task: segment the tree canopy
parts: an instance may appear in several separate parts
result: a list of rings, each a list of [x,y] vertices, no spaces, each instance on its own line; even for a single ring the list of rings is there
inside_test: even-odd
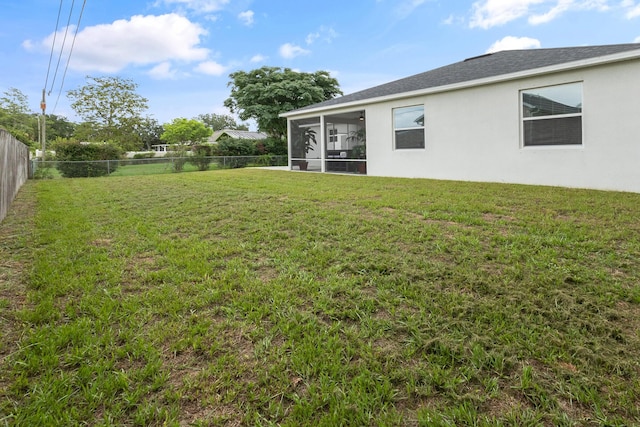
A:
[[[30,113],[28,103],[28,97],[18,89],[12,87],[5,91],[0,97],[0,127],[4,127],[16,137],[24,143],[35,146],[35,142],[38,138],[38,122],[36,117]]]
[[[249,72],[239,71],[230,74],[231,80],[228,85],[231,89],[231,96],[225,100],[224,105],[239,116],[241,120],[255,119],[258,124],[259,129],[275,137],[281,138],[285,136],[287,132],[286,119],[279,117],[281,113],[300,108],[330,99],[342,94],[337,80],[331,77],[327,71],[317,71],[313,73],[296,72],[288,68],[270,67],[266,66]]]
[[[138,135],[145,149],[151,150],[153,145],[161,143],[161,136],[164,130],[163,126],[155,119],[151,117],[144,117],[135,127],[135,131]]]
[[[213,113],[215,114],[201,114],[196,117],[196,119],[202,122],[214,131],[217,131],[225,129],[242,130],[248,130],[248,126],[244,124],[238,125],[233,117],[228,115],[223,115]]]
[[[212,134],[212,130],[199,121],[193,119],[189,120],[184,118],[177,118],[170,123],[164,125],[164,131],[160,138],[170,144],[186,144],[188,145],[202,142],[206,138]]]
[[[142,113],[148,108],[148,100],[136,92],[138,85],[131,80],[118,77],[94,77],[88,76],[86,85],[68,92],[68,96],[72,101],[71,107],[85,122],[93,125],[95,136],[104,141],[113,141],[126,150],[138,148],[141,144],[140,138],[135,129],[140,122]]]

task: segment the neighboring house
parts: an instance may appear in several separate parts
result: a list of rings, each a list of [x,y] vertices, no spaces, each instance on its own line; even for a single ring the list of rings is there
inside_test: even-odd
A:
[[[289,168],[326,172],[364,172],[355,166],[365,163],[368,175],[530,184],[640,192],[640,44],[615,45],[505,51],[471,58],[440,68],[283,114],[289,120]],[[356,156],[366,147],[366,159]]]
[[[261,132],[246,131],[226,129],[215,131],[208,139],[207,143],[216,143],[220,138],[227,137],[235,139],[261,140],[267,138],[267,135]]]

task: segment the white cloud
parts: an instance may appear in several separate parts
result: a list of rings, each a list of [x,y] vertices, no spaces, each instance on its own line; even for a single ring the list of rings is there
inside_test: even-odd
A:
[[[23,48],[28,51],[32,51],[37,50],[37,47],[38,46],[34,45],[33,41],[29,40],[24,40],[21,45],[22,45]]]
[[[243,22],[244,25],[249,26],[253,25],[254,21],[254,12],[250,10],[247,11],[243,12],[242,12],[238,15],[238,19]]]
[[[500,51],[509,50],[516,50],[525,49],[540,48],[541,44],[539,40],[527,37],[521,37],[507,36],[502,39],[495,42],[491,46],[485,53],[492,53]]]
[[[527,14],[531,5],[537,3],[543,2],[545,0],[484,0],[473,3],[473,16],[470,23],[470,28],[479,27],[485,29],[504,24],[521,17]]]
[[[305,40],[308,45],[312,44],[319,39],[327,43],[331,43],[337,36],[338,38],[338,33],[331,27],[321,26],[318,31],[308,34]]]
[[[308,34],[305,40],[308,45],[313,44],[320,36],[319,32],[314,32],[316,33],[312,33]]]
[[[528,17],[529,24],[536,25],[546,23],[558,17],[567,11],[576,10],[592,10],[605,11],[609,9],[609,0],[477,0],[472,7],[472,17],[469,24],[471,28],[480,27],[478,28],[486,29],[504,24],[523,17]]]
[[[640,4],[633,6],[633,4],[630,4],[632,5],[628,5],[629,9],[626,13],[626,18],[628,19],[632,19],[640,16]]]
[[[634,43],[640,43],[640,36],[639,36],[634,39]]]
[[[206,61],[199,64],[195,69],[195,71],[205,74],[215,76],[221,76],[226,72],[228,68],[214,61]]]
[[[539,14],[531,15],[528,20],[530,24],[535,25],[546,23],[551,21],[556,18],[571,7],[573,0],[560,0],[558,4],[545,13]]]
[[[171,63],[169,61],[165,61],[152,68],[148,73],[152,78],[160,80],[171,79],[175,78],[176,74],[176,71],[172,69]]]
[[[177,14],[168,14],[157,16],[134,16],[127,20],[117,20],[110,24],[105,24],[88,27],[78,33],[69,68],[81,71],[96,71],[108,73],[115,73],[130,65],[148,65],[174,60],[190,62],[206,59],[210,51],[199,46],[201,36],[207,33],[202,27]],[[49,50],[55,35],[51,34],[40,43],[40,47]],[[65,31],[63,28],[56,37],[56,44],[61,43]],[[22,46],[27,46],[32,42],[26,41]],[[70,28],[71,35],[75,28]]]
[[[394,12],[398,19],[404,19],[411,15],[415,10],[427,0],[405,0],[400,3],[396,8]]]
[[[258,55],[254,55],[250,60],[250,62],[254,63],[258,63],[266,61],[269,58],[265,56],[260,54],[256,54]]]
[[[290,43],[286,43],[280,47],[279,52],[282,57],[286,59],[291,59],[297,56],[309,54],[311,52],[301,47]]]
[[[189,9],[199,13],[208,13],[215,12],[220,10],[229,3],[229,0],[159,0],[155,3],[155,7],[164,4],[168,6],[175,5]]]

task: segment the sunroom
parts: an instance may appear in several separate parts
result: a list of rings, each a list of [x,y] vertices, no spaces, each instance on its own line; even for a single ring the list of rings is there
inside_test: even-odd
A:
[[[289,167],[293,170],[320,172],[358,174],[366,174],[366,122],[364,109],[340,114],[314,116],[306,118],[288,120],[289,150]]]

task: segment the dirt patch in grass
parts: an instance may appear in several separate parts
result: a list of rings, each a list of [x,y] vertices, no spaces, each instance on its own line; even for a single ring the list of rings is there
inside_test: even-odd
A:
[[[97,247],[101,247],[106,248],[111,246],[112,244],[112,239],[102,238],[98,238],[100,239],[96,239],[91,242],[90,241],[90,245]]]

